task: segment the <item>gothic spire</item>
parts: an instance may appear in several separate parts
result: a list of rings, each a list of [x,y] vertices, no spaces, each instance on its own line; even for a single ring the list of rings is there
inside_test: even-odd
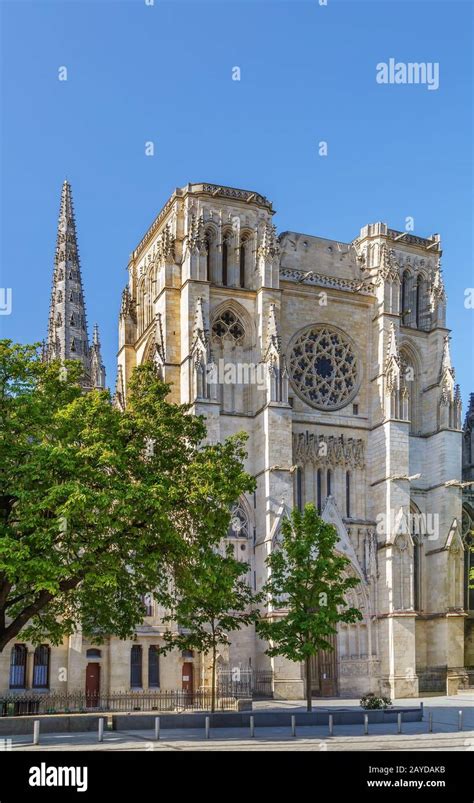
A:
[[[78,249],[71,189],[70,183],[66,179],[62,185],[55,257],[47,342],[47,359],[58,358],[62,360],[75,359],[80,360],[84,367],[84,385],[90,385],[89,368],[89,349],[86,314]]]
[[[90,369],[89,371],[91,387],[97,389],[105,389],[105,368],[102,361],[101,348],[98,325],[96,322],[93,329],[93,340],[90,349]]]
[[[79,257],[71,187],[66,179],[62,186],[50,308],[47,341],[44,353],[45,360],[58,359],[62,361],[74,359],[81,361],[83,368],[83,375],[81,383],[84,389],[105,388],[105,372],[100,351],[99,335],[97,325],[94,329],[93,344],[89,346],[86,312]]]

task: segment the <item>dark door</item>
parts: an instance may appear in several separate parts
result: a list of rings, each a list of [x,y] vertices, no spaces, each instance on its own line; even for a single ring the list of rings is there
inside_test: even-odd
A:
[[[318,654],[311,659],[312,665],[312,696],[329,697],[337,695],[337,665],[336,636],[333,636],[328,639],[333,646],[332,650],[319,651]]]
[[[184,662],[182,669],[182,690],[185,692],[193,692],[193,663],[189,662]]]
[[[97,707],[99,703],[100,689],[100,663],[88,663],[86,671],[86,707]]]

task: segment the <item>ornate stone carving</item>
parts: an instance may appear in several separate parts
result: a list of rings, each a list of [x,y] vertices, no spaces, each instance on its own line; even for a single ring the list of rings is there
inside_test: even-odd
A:
[[[175,257],[175,240],[172,234],[169,222],[164,228],[158,239],[155,258],[156,264],[158,265],[164,262],[174,261]]]
[[[315,408],[325,410],[335,410],[347,405],[356,394],[360,383],[360,370],[353,346],[346,335],[332,327],[321,325],[315,325],[305,329],[297,334],[290,345],[289,351],[288,368],[291,384],[302,399]]]
[[[267,345],[265,353],[265,360],[269,361],[277,359],[281,354],[281,340],[276,315],[276,305],[271,303],[269,310],[268,318],[267,341]]]
[[[395,330],[393,322],[390,326],[390,332],[387,350],[387,355],[385,364],[386,386],[387,391],[391,393],[396,390],[399,390],[400,384],[401,361],[399,356]]]
[[[187,247],[190,249],[191,253],[207,253],[207,248],[206,236],[204,222],[202,215],[198,217],[193,213],[191,216],[187,238]]]
[[[275,226],[270,223],[266,223],[263,232],[261,242],[257,250],[257,255],[259,259],[272,260],[280,254],[280,246],[278,240]]]
[[[385,243],[381,247],[380,263],[375,284],[379,285],[384,282],[400,282],[399,267],[395,258],[395,253],[392,249],[388,249]]]
[[[312,271],[303,271],[291,268],[282,268],[280,271],[280,278],[290,281],[306,284],[311,284],[354,293],[355,292],[365,295],[374,295],[375,291],[375,285],[369,281],[358,281],[340,278],[341,277],[328,276]]]
[[[122,292],[120,315],[126,316],[131,318],[134,323],[136,323],[136,306],[134,301],[127,285]]]
[[[316,435],[307,431],[305,433],[293,433],[293,463],[301,465],[309,463],[319,467],[333,467],[338,465],[348,468],[364,468],[365,463],[364,446],[364,441],[360,439],[348,438],[343,435],[339,436]]]
[[[242,323],[232,311],[227,309],[215,320],[212,326],[212,338],[216,341],[221,341],[228,340],[236,344],[242,344],[245,336],[245,331]]]

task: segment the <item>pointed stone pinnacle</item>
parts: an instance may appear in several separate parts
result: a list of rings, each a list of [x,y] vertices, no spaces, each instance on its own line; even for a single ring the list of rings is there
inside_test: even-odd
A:
[[[46,360],[58,359],[62,361],[72,359],[80,361],[83,367],[83,376],[82,383],[85,389],[96,385],[99,378],[101,387],[105,387],[105,376],[101,362],[98,332],[94,331],[94,339],[93,343],[95,354],[93,366],[87,330],[87,321],[72,197],[71,186],[66,178],[62,185],[53,276],[46,351]]]

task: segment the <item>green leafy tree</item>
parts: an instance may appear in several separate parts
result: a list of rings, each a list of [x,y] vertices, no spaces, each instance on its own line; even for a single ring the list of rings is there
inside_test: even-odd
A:
[[[151,363],[138,367],[131,376],[125,412],[113,406],[107,391],[82,392],[78,383],[82,366],[76,361],[43,363],[38,346],[23,346],[0,340],[0,651],[20,634],[36,643],[47,639],[56,644],[80,626],[85,635],[98,642],[107,634],[128,639],[144,615],[142,595],[166,583],[188,552],[209,542],[209,532],[226,529],[230,507],[240,494],[253,486],[253,480],[243,471],[244,439],[237,436],[221,444],[204,445],[205,421],[189,414],[188,407],[169,403],[166,399],[169,389],[158,377]]]
[[[347,591],[360,583],[357,578],[344,576],[350,560],[336,553],[335,548],[338,538],[335,528],[323,521],[312,504],[307,504],[303,512],[293,509],[291,518],[284,518],[281,529],[281,542],[266,560],[270,576],[264,587],[271,610],[275,611],[275,619],[262,619],[257,625],[260,635],[271,643],[267,653],[271,656],[282,655],[295,662],[305,662],[307,711],[312,710],[311,677],[311,658],[320,650],[333,650],[329,637],[337,633],[337,622],[352,623],[362,618],[360,611],[347,605],[345,598]]]
[[[229,645],[229,633],[257,621],[259,614],[256,606],[261,597],[253,593],[245,578],[250,565],[234,559],[232,546],[228,545],[223,556],[216,548],[195,548],[177,569],[169,593],[160,597],[168,612],[165,621],[176,624],[177,632],[170,631],[164,634],[165,646],[160,649],[163,654],[173,649],[195,649],[205,654],[211,653],[211,711],[215,711],[216,695],[216,658],[219,645]],[[218,543],[220,532],[213,540]]]

